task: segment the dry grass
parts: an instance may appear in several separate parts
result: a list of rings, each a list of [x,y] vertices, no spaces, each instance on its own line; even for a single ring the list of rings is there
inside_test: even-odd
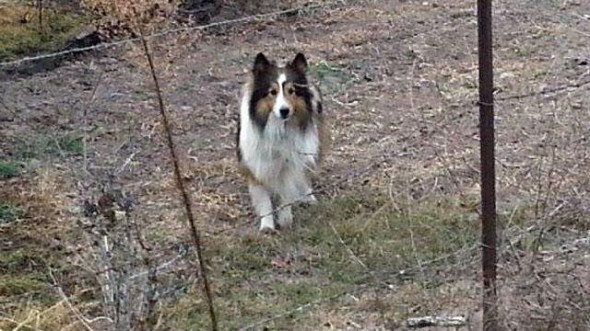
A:
[[[380,287],[386,282],[393,288],[399,286],[396,274],[402,269],[406,272],[400,277],[416,278],[418,287],[428,287],[432,283],[425,274],[444,264],[453,265],[461,258],[464,264],[448,274],[470,269],[473,250],[461,251],[463,247],[473,247],[477,237],[475,225],[461,206],[448,201],[429,201],[417,206],[401,206],[384,196],[365,191],[347,196],[342,196],[305,209],[298,209],[298,214],[305,222],[290,232],[277,237],[267,237],[252,233],[240,235],[222,235],[206,242],[207,255],[212,257],[210,273],[215,290],[222,329],[237,329],[269,316],[278,315],[295,307],[318,300],[327,309],[338,306],[338,300],[329,299],[343,292],[355,293],[367,283]],[[203,328],[206,324],[206,310],[203,302],[196,296],[190,295],[166,308],[167,323],[174,329]],[[318,320],[314,318],[299,320],[296,329],[313,329]],[[282,329],[287,328],[289,316],[266,325]],[[451,226],[464,229],[453,233],[444,230]],[[447,255],[447,259],[428,264],[428,261]],[[192,317],[187,320],[178,318],[187,314]],[[312,311],[319,307],[313,306]]]
[[[33,54],[39,52],[49,52],[54,51],[66,46],[67,42],[78,32],[77,29],[85,23],[85,19],[79,15],[68,11],[49,9],[44,10],[41,26],[39,25],[38,16],[38,12],[35,7],[28,5],[23,2],[16,2],[12,3],[0,3],[0,61],[5,61],[12,60]]]
[[[405,317],[435,314],[466,315],[471,324],[464,329],[479,330],[480,296],[478,198],[479,188],[476,95],[476,60],[472,2],[454,1],[433,7],[417,2],[390,3],[362,1],[290,17],[153,41],[165,98],[179,145],[184,179],[194,200],[198,226],[203,232],[204,248],[222,330],[252,326],[283,330],[373,330],[404,329]],[[26,326],[32,330],[77,329],[113,330],[100,287],[100,262],[80,225],[84,199],[95,202],[105,191],[119,191],[134,201],[133,218],[151,251],[150,257],[158,272],[155,330],[206,328],[207,310],[194,269],[196,263],[179,207],[149,78],[139,56],[115,57],[70,64],[44,76],[2,83],[3,103],[19,116],[8,124],[1,152],[11,175],[0,180],[0,203],[11,217],[0,225],[0,235],[11,240],[0,244],[0,291],[7,300],[0,301],[0,330]],[[588,96],[588,87],[497,102],[499,216],[501,245],[499,289],[503,322],[511,330],[584,330],[589,324],[587,237],[590,211],[588,191],[588,114],[583,105]],[[333,128],[334,144],[317,184],[321,197],[319,205],[295,209],[299,222],[292,231],[276,236],[259,236],[244,185],[234,170],[234,138],[237,91],[253,55],[260,50],[285,58],[297,50],[304,50],[312,62],[311,75],[321,82]],[[498,98],[580,81],[589,74],[587,67],[568,60],[584,55],[580,34],[570,27],[583,20],[575,14],[589,6],[559,8],[550,3],[497,2],[496,55]],[[139,251],[123,254],[122,280],[139,287],[146,279],[135,275],[152,269],[136,259]],[[108,229],[125,251],[125,222]],[[93,103],[89,96],[102,74]],[[79,148],[80,136],[86,137],[87,149]]]
[[[168,27],[175,21],[171,17],[176,13],[180,1],[148,0],[137,1],[133,0],[124,1],[92,0],[82,0],[81,5],[88,14],[94,18],[94,24],[106,40],[134,37],[139,36],[138,24],[141,24],[143,31],[151,31]]]

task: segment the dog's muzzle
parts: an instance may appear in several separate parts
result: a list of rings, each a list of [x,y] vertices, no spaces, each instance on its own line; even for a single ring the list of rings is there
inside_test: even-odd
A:
[[[284,108],[280,108],[279,112],[282,119],[287,119],[289,115],[290,111],[290,109],[286,107],[282,107]]]

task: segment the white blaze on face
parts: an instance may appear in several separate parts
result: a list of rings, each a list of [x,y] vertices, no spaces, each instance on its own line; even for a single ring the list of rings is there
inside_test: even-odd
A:
[[[291,106],[286,98],[283,88],[283,86],[286,80],[286,75],[283,73],[281,73],[278,78],[277,83],[279,86],[278,92],[272,112],[278,118],[282,119],[286,119],[292,114]]]

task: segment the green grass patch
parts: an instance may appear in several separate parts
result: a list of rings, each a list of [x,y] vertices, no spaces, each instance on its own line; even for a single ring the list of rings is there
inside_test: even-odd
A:
[[[19,249],[12,251],[4,252],[0,257],[0,274],[11,275],[17,276],[18,275],[31,275],[37,273],[44,273],[46,270],[46,263],[44,262],[46,258],[50,257],[49,253],[40,249],[31,250],[33,249]]]
[[[0,61],[7,61],[16,59],[37,53],[56,51],[64,47],[69,39],[74,36],[77,28],[87,23],[87,19],[81,16],[66,11],[52,10],[47,9],[43,11],[43,19],[40,26],[37,17],[37,10],[33,7],[20,4],[0,5]]]
[[[20,171],[18,163],[11,161],[0,161],[0,179],[7,179],[19,176],[20,175]]]
[[[19,237],[16,233],[9,232],[9,236],[14,240],[19,243],[19,248],[2,252],[0,255],[0,297],[5,297],[8,301],[14,296],[14,305],[20,300],[26,300],[27,304],[35,306],[46,307],[53,305],[56,301],[54,289],[49,286],[52,282],[48,274],[48,269],[50,264],[55,270],[61,270],[60,264],[64,263],[63,256],[58,256],[52,251],[44,247],[37,245],[31,245],[27,244],[23,237]]]
[[[215,302],[221,324],[221,329],[235,329],[266,317],[281,313],[313,301],[355,289],[358,285],[375,282],[360,261],[372,272],[385,280],[395,280],[400,271],[474,245],[479,238],[477,214],[460,202],[447,198],[415,204],[401,204],[379,193],[363,192],[321,201],[318,205],[296,208],[295,213],[298,223],[291,229],[276,236],[260,235],[254,231],[239,237],[233,236],[215,238],[206,244],[211,267],[210,277],[215,291]],[[171,327],[175,329],[197,329],[206,328],[208,324],[207,308],[201,296],[196,293],[167,304],[164,315],[169,317]],[[287,320],[278,320],[267,326],[291,331],[292,327]],[[414,279],[417,284],[428,280]]]
[[[0,296],[6,296],[6,297],[29,294],[36,299],[44,302],[52,301],[50,293],[47,287],[49,281],[46,273],[46,267],[41,256],[47,254],[43,251],[29,251],[25,249],[4,252],[0,257]]]
[[[54,143],[55,147],[62,150],[68,154],[81,155],[83,151],[84,146],[82,137],[65,135],[67,136],[62,136],[58,139],[57,143]]]
[[[6,224],[14,221],[23,216],[23,211],[21,207],[15,203],[8,201],[0,201],[0,224]]]
[[[339,93],[343,91],[352,84],[356,82],[356,78],[346,69],[334,64],[330,64],[323,61],[322,62],[312,63],[309,65],[308,72],[309,76],[315,81],[320,83],[321,90],[325,93]]]
[[[468,89],[477,89],[478,87],[477,83],[473,81],[467,80],[461,85],[465,88]]]
[[[84,146],[82,137],[71,134],[67,134],[56,136],[44,135],[40,135],[28,140],[21,140],[15,148],[15,156],[19,159],[25,160],[35,158],[41,158],[45,156],[50,156],[54,157],[65,156],[63,157],[71,156],[82,155]]]
[[[35,279],[29,277],[15,276],[2,276],[0,279],[0,296],[9,296],[20,295],[33,292],[38,292],[46,287],[47,285],[45,282]]]
[[[443,255],[455,252],[464,247],[474,244],[478,237],[478,219],[476,214],[465,208],[457,201],[445,199],[414,205],[400,205],[379,195],[338,198],[307,209],[304,213],[305,218],[314,222],[300,229],[307,233],[311,245],[319,252],[332,251],[332,257],[325,263],[332,264],[340,258],[345,263],[350,263],[350,251],[360,259],[372,270],[395,270],[414,265],[419,261],[431,260]],[[346,265],[339,265],[335,271],[337,271]]]

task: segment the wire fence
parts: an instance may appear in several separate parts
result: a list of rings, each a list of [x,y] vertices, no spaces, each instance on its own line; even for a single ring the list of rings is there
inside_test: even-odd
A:
[[[371,287],[380,286],[388,287],[386,277],[395,274],[403,274],[431,264],[464,254],[473,254],[480,246],[471,247],[427,261],[421,261],[419,266],[386,272],[385,274],[368,269],[361,259],[350,249],[344,241],[340,240],[343,246],[367,272],[354,282],[362,284],[329,296],[313,300],[287,311],[279,313],[244,326],[241,330],[249,330],[281,318],[304,311],[313,307]],[[169,34],[199,30],[204,30],[219,26],[267,20],[283,15],[297,13],[306,10],[318,9],[336,5],[344,5],[346,1],[335,1],[318,4],[306,5],[291,9],[266,14],[256,15],[195,27],[168,30],[148,36],[149,39],[164,36]],[[350,171],[340,179],[332,182],[316,191],[315,194],[328,193],[347,181],[352,182],[366,174],[375,171],[383,162],[388,160],[389,150],[382,150],[377,158],[368,161],[368,166]],[[139,37],[88,47],[73,49],[55,53],[41,55],[0,63],[0,67],[5,67],[22,64],[28,62],[63,56],[82,52],[109,48],[139,41]],[[520,100],[581,89],[590,85],[590,79],[570,84],[561,85],[520,94],[496,97],[494,101],[503,101]],[[155,268],[157,273],[164,273],[173,268],[176,263],[188,256],[188,250],[162,263]],[[143,271],[130,275],[128,279],[132,280],[146,276],[149,271]],[[249,218],[247,222],[251,224],[260,220],[265,215]],[[474,100],[464,102],[464,106],[475,106],[478,102]],[[272,212],[276,212],[289,205],[282,205]],[[111,271],[111,269],[106,269],[98,272],[103,273]],[[229,230],[223,230],[212,234],[216,235]],[[334,230],[335,236],[339,234]],[[62,287],[68,284],[61,284]],[[119,267],[127,267],[123,265]]]
[[[211,23],[204,25],[183,27],[179,28],[169,29],[149,35],[145,36],[145,40],[149,40],[173,34],[183,33],[197,31],[203,31],[214,28],[219,27],[267,20],[281,16],[300,13],[300,12],[330,7],[336,5],[342,6],[346,4],[346,0],[337,0],[335,1],[323,1],[320,3],[310,3],[293,8],[262,14],[253,15]],[[67,49],[62,51],[26,57],[19,59],[10,61],[0,62],[0,68],[5,67],[19,65],[28,62],[37,61],[47,59],[57,58],[62,56],[85,52],[111,48],[126,45],[132,43],[140,42],[141,37],[136,37],[116,41],[97,44],[92,46]]]
[[[361,284],[351,289],[345,290],[330,296],[311,301],[287,311],[279,313],[252,323],[240,328],[241,331],[252,330],[267,323],[280,319],[293,314],[302,312],[317,305],[338,299],[347,295],[351,295],[373,287],[382,287],[388,290],[395,290],[397,286],[389,277],[396,276],[402,276],[413,271],[422,271],[421,269],[433,264],[460,256],[469,256],[474,253],[479,249],[479,245],[468,247],[459,251],[448,254],[442,255],[434,259],[426,261],[421,261],[420,265],[388,272],[384,274],[376,274],[370,270],[364,275],[354,281]],[[377,277],[377,283],[374,282]],[[364,263],[359,260],[359,263]]]

